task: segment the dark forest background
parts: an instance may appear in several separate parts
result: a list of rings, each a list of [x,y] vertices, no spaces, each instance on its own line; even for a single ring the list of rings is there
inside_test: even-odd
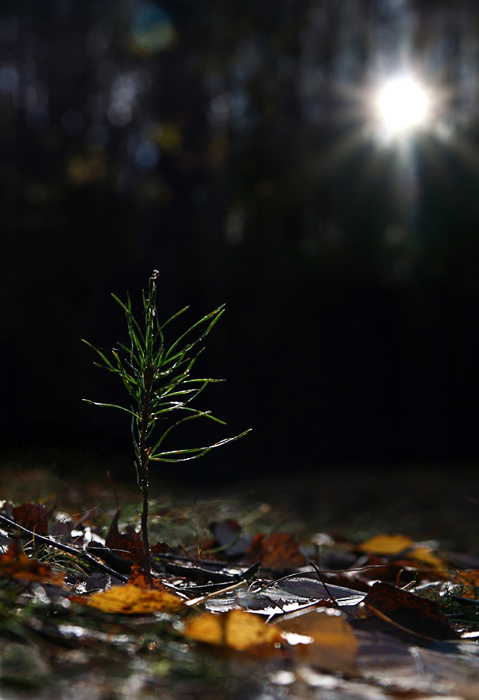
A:
[[[0,368],[1,448],[87,448],[104,455],[129,449],[129,423],[118,413],[86,405],[80,399],[122,400],[121,386],[91,365],[94,358],[80,338],[107,349],[125,338],[124,318],[109,292],[138,301],[153,269],[160,269],[159,300],[165,318],[187,303],[191,322],[226,301],[228,311],[209,338],[201,369],[228,381],[213,388],[204,402],[229,424],[214,434],[218,439],[252,426],[254,433],[234,445],[184,467],[182,474],[245,476],[344,463],[441,462],[478,460],[479,256],[479,12],[476,2],[359,0],[5,0],[0,4]],[[378,142],[368,121],[367,92],[374,70],[393,71],[405,60],[420,69],[447,96],[435,121],[409,142],[407,161],[394,144]]]

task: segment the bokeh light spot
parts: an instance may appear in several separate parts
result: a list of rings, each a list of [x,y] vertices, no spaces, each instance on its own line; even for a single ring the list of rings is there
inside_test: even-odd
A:
[[[156,141],[161,149],[172,154],[176,154],[179,153],[182,147],[183,140],[182,135],[177,125],[173,123],[163,123],[158,129],[156,137]]]
[[[108,118],[110,122],[113,126],[120,127],[124,127],[132,120],[133,116],[133,111],[131,105],[123,101],[119,102],[114,101],[109,107],[107,112]]]
[[[138,13],[135,18],[132,25],[132,36],[133,48],[141,54],[150,55],[166,50],[172,47],[176,38],[176,30],[168,13],[160,7],[151,4],[147,6]]]
[[[135,149],[134,158],[138,167],[145,169],[152,169],[158,164],[160,154],[158,147],[153,143],[149,141],[141,141]]]

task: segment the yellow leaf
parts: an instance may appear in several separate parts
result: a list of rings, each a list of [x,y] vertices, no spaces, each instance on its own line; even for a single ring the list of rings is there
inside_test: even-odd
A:
[[[409,537],[401,535],[397,535],[379,534],[362,543],[358,548],[362,551],[373,554],[394,555],[399,554],[410,547],[414,546],[414,541]]]
[[[297,646],[298,654],[308,663],[324,670],[351,673],[355,672],[358,647],[357,641],[349,624],[339,612],[334,610],[316,609],[306,613],[300,611],[292,614],[278,623],[277,627],[282,630],[287,642],[294,635],[300,635],[299,642]],[[302,636],[306,642],[300,641]]]
[[[254,649],[260,646],[270,646],[273,650],[276,644],[280,644],[283,640],[281,633],[277,628],[266,623],[261,617],[256,614],[234,609],[228,612],[218,614],[204,613],[194,618],[186,624],[184,635],[194,640],[210,644],[229,647],[241,651],[246,651]]]
[[[384,534],[379,534],[364,542],[357,548],[371,554],[390,555],[395,556],[404,553],[405,558],[413,559],[437,569],[444,569],[444,564],[441,559],[434,555],[430,549],[424,546],[416,544],[412,539],[406,536],[398,534],[394,535]]]
[[[435,555],[434,555],[432,551],[426,547],[422,546],[416,546],[407,556],[408,558],[412,558],[422,563],[423,562],[433,568],[440,570],[445,568],[445,565],[443,561]]]
[[[120,586],[114,586],[106,591],[93,594],[86,604],[109,613],[132,614],[147,614],[155,611],[170,612],[175,612],[183,606],[183,601],[180,597],[168,592],[153,589],[151,590],[143,589],[130,584]]]

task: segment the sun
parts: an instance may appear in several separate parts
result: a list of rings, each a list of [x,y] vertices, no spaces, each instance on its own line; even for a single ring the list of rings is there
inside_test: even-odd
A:
[[[389,140],[401,139],[426,128],[432,124],[433,113],[432,106],[432,97],[430,91],[421,82],[411,75],[403,75],[398,77],[390,78],[376,89],[373,96],[373,115],[381,135]]]

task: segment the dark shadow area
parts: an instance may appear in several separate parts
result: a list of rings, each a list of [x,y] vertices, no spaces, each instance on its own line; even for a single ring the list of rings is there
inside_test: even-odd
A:
[[[227,427],[194,426],[184,440],[193,444],[254,428],[248,438],[181,467],[174,477],[191,482],[224,481],[303,470],[326,470],[333,464],[472,463],[478,459],[479,255],[479,157],[477,111],[478,8],[474,2],[394,3],[388,0],[258,2],[100,0],[96,3],[19,0],[1,3],[0,16],[0,284],[1,450],[85,451],[127,465],[131,454],[129,417],[82,403],[81,398],[123,403],[122,387],[91,365],[95,358],[80,338],[106,349],[127,338],[124,318],[109,293],[138,302],[153,269],[160,269],[159,308],[163,318],[190,303],[189,322],[226,302],[228,310],[208,340],[199,371],[228,380],[205,393],[205,406],[227,422]],[[373,109],[373,95],[388,77],[409,70],[420,76],[431,97],[431,112],[414,128],[397,137]]]

